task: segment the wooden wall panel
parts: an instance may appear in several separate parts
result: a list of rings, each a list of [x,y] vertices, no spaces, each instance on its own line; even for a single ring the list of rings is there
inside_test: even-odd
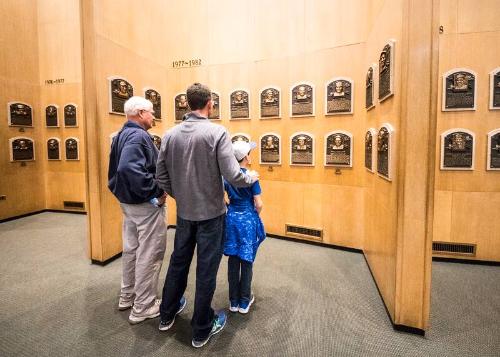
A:
[[[42,136],[39,88],[38,44],[37,25],[37,13],[32,1],[19,1],[8,0],[0,2],[0,14],[3,19],[0,41],[2,48],[0,52],[0,173],[0,195],[6,195],[6,200],[0,201],[0,219],[7,218],[44,209],[44,168]],[[28,162],[23,167],[19,162],[11,164],[9,153],[9,137],[26,136],[35,140],[35,156],[36,161]],[[20,101],[31,105],[33,114],[33,128],[26,128],[24,132],[17,128],[8,126],[7,102]]]
[[[495,1],[482,0],[478,2],[468,1],[446,2],[448,5],[441,4],[441,22],[445,25],[444,32],[440,37],[439,58],[439,71],[440,75],[454,68],[469,68],[477,73],[477,107],[475,111],[441,112],[442,86],[440,81],[438,88],[437,140],[441,133],[449,129],[458,127],[465,128],[475,133],[475,167],[473,171],[443,171],[436,167],[436,181],[435,186],[437,199],[434,215],[435,228],[434,240],[477,244],[477,253],[474,259],[500,261],[500,233],[495,220],[487,213],[492,211],[500,191],[500,175],[498,171],[486,171],[487,145],[487,132],[500,127],[500,112],[488,109],[489,93],[489,72],[499,66],[500,50],[500,29],[498,23],[494,21],[500,14],[500,10]],[[436,153],[436,160],[440,160],[441,150],[438,146]]]

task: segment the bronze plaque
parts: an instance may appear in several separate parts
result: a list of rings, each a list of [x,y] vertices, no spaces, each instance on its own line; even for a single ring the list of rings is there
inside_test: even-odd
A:
[[[160,136],[156,135],[152,135],[152,139],[154,144],[159,151],[161,147],[161,142],[162,140]]]
[[[492,85],[491,94],[492,98],[491,103],[491,109],[500,109],[500,71],[499,71],[492,75]]]
[[[76,139],[70,138],[66,140],[65,144],[66,156],[66,160],[79,160],[78,153],[78,142]]]
[[[238,90],[231,93],[230,98],[231,105],[230,107],[231,115],[231,119],[249,119],[249,96],[247,92],[243,90]]]
[[[327,85],[327,114],[335,114],[352,113],[352,84],[350,81],[343,79],[339,79],[333,81]]]
[[[299,84],[292,89],[292,116],[304,116],[313,115],[313,102],[314,98],[313,93],[313,89],[310,85],[304,84]]]
[[[272,88],[267,88],[262,91],[260,95],[260,113],[262,118],[276,118],[280,117],[280,93],[278,89]]]
[[[392,65],[391,60],[392,52],[392,48],[390,44],[387,44],[383,49],[380,55],[379,60],[379,93],[378,97],[380,101],[392,95]]]
[[[213,120],[217,120],[221,119],[220,116],[220,96],[216,93],[212,92],[212,97],[213,105],[212,112],[209,116],[209,119]]]
[[[336,166],[351,167],[351,137],[343,133],[333,133],[328,135],[326,139],[325,156],[325,166]]]
[[[491,135],[490,140],[489,165],[488,169],[500,169],[500,132],[493,135]]]
[[[377,139],[377,172],[384,177],[389,178],[389,169],[390,161],[389,163],[390,141],[390,134],[387,128],[383,127],[379,131]]]
[[[374,92],[373,69],[373,67],[370,67],[368,70],[366,77],[365,92],[365,107],[366,109],[370,109],[375,106],[373,102]]]
[[[153,105],[155,120],[161,120],[162,116],[161,109],[161,96],[158,92],[153,89],[149,89],[145,91],[145,98],[150,101]]]
[[[313,143],[313,138],[306,134],[298,134],[293,136],[291,142],[291,164],[298,165],[313,165],[313,152],[314,148]]]
[[[10,124],[8,125],[15,126],[26,126],[33,127],[32,109],[29,105],[21,103],[11,103],[9,106]]]
[[[373,136],[371,131],[370,130],[366,132],[365,139],[365,168],[366,168],[371,171],[373,170],[373,161],[372,163],[373,157],[373,148],[372,150],[373,142]]]
[[[125,80],[120,78],[111,80],[111,112],[118,114],[124,114],[124,104],[129,98],[133,96],[133,88],[131,84]]]
[[[448,168],[471,169],[473,162],[473,137],[471,134],[464,132],[458,131],[450,133],[444,137],[443,157],[442,166],[444,169]]]
[[[52,138],[47,141],[47,146],[48,160],[60,160],[60,154],[59,141],[56,139]]]
[[[57,127],[58,125],[58,111],[57,107],[53,105],[50,105],[46,107],[46,126],[49,127]]]
[[[474,96],[475,86],[475,76],[471,73],[464,71],[459,71],[449,75],[445,79],[445,106],[444,110],[471,109],[475,108],[475,100]]]
[[[18,138],[20,139],[13,140],[11,144],[12,146],[12,161],[34,161],[34,144],[32,140],[28,138]]]
[[[175,110],[175,121],[178,122],[184,120],[184,116],[188,113],[192,111],[191,110],[188,103],[186,94],[185,93],[181,93],[176,96],[174,100]]]
[[[250,142],[250,137],[246,134],[240,133],[242,134],[236,134],[231,137],[231,142],[233,143],[237,141],[244,141],[248,143]]]
[[[68,127],[73,127],[77,126],[77,122],[76,115],[77,111],[75,106],[71,104],[69,104],[64,107],[64,125]]]
[[[280,153],[280,139],[277,135],[271,134],[267,134],[263,135],[260,141],[260,154],[261,152],[260,161],[261,164],[281,164]]]

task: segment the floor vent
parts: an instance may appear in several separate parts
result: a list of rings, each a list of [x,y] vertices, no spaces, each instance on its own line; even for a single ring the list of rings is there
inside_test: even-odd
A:
[[[64,209],[79,210],[84,210],[85,208],[84,202],[72,201],[63,201],[64,207]]]
[[[441,242],[433,242],[433,253],[441,255],[455,255],[468,256],[472,256],[472,257],[476,255],[476,244],[463,243]]]
[[[320,229],[298,226],[294,225],[286,224],[286,234],[287,236],[298,237],[305,239],[317,241],[322,241],[323,231]]]

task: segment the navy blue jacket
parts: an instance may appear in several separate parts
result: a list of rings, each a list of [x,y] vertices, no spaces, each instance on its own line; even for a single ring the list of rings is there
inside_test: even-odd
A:
[[[112,143],[110,157],[108,175],[108,187],[121,203],[136,204],[147,202],[153,198],[161,196],[164,191],[159,188],[156,179],[156,164],[158,156],[158,150],[154,144],[150,135],[139,125],[132,121],[128,121],[114,138]]]

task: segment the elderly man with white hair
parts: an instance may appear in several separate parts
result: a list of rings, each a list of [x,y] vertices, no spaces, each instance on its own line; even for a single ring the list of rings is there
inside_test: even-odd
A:
[[[123,228],[122,232],[123,244],[122,262],[123,266],[121,289],[118,307],[121,311],[132,308],[129,318],[131,325],[159,316],[159,306],[160,302],[157,298],[157,283],[166,247],[166,224],[165,219],[166,211],[164,205],[166,198],[166,193],[159,187],[156,177],[156,164],[158,156],[158,150],[154,144],[152,138],[147,132],[153,125],[154,117],[153,104],[145,98],[134,96],[125,102],[124,109],[128,121],[113,139],[110,156],[108,176],[108,187],[119,201],[123,214]],[[186,303],[182,297],[180,307],[184,307]]]

